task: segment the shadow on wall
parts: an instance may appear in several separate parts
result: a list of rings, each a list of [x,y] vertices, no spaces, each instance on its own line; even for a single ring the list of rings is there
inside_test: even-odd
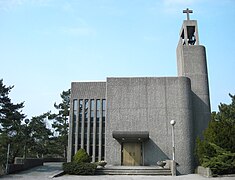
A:
[[[145,156],[144,158],[145,164],[143,165],[148,166],[154,166],[152,165],[156,166],[157,165],[157,161],[170,160],[171,160],[159,147],[155,144],[153,140],[149,139],[150,140],[145,143]],[[176,168],[176,174],[179,175],[181,174]],[[176,165],[178,167],[180,166],[177,162]]]
[[[207,128],[211,117],[210,106],[203,101],[200,97],[193,92],[192,91],[193,103],[193,126],[195,130],[194,131],[194,140],[198,137],[202,137],[202,135],[203,131]]]
[[[157,161],[165,160],[169,160],[169,158],[155,143],[152,139],[149,139],[149,140],[145,142],[144,147],[144,165],[146,166],[157,165]]]
[[[192,147],[191,151],[194,152],[196,147],[196,137],[203,138],[203,132],[208,126],[209,122],[211,119],[211,114],[210,105],[209,99],[207,100],[209,103],[209,104],[207,104],[197,95],[193,92],[192,91],[193,105],[193,124],[192,124],[194,132],[193,133],[193,141],[191,147]],[[197,165],[197,161],[195,156],[193,156],[193,169],[196,169]]]

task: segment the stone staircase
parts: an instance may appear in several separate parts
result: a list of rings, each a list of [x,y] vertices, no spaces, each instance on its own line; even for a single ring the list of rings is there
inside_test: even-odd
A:
[[[155,166],[108,166],[104,168],[97,168],[96,173],[98,175],[151,175],[171,176],[171,170],[167,168],[162,168]]]

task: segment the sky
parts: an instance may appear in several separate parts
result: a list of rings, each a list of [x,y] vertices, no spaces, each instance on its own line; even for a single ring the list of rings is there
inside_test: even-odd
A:
[[[190,18],[198,21],[200,44],[206,47],[211,104],[212,111],[218,111],[219,102],[228,103],[232,101],[228,94],[235,94],[235,0],[229,0],[101,0],[0,0],[0,78],[6,86],[15,85],[9,96],[14,103],[25,102],[23,111],[29,118],[40,115],[48,111],[55,111],[53,104],[61,102],[60,94],[64,91],[69,89],[72,81],[105,81],[107,77],[154,77],[177,76],[176,57],[176,48],[179,38],[179,32],[186,15],[182,13],[183,9],[189,8],[193,10],[193,14],[190,14]]]

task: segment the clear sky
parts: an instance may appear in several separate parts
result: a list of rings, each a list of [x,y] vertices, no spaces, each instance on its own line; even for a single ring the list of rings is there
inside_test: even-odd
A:
[[[176,48],[179,38],[179,32],[183,21],[186,17],[182,10],[188,8],[193,9],[194,13],[189,16],[198,21],[200,44],[206,45],[209,76],[211,104],[212,110],[218,110],[217,106],[221,102],[230,103],[229,93],[235,94],[235,0],[229,0],[0,0],[0,79],[3,79],[5,85],[15,85],[10,95],[14,103],[25,101],[24,113],[29,117],[39,115],[50,110],[54,110],[53,106],[54,102],[60,102],[60,93],[64,90],[68,90],[72,81],[96,80],[105,81],[106,77],[145,76],[177,76],[176,61]]]

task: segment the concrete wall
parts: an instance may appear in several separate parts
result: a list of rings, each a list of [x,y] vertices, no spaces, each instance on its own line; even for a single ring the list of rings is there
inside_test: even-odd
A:
[[[213,174],[210,168],[206,168],[201,166],[198,166],[196,170],[196,173],[202,176],[208,177],[212,177],[213,175]]]
[[[78,134],[78,128],[76,127],[75,143],[75,147],[73,147],[72,142],[72,137],[73,121],[73,100],[75,99],[79,100],[80,99],[88,99],[88,100],[92,99],[96,100],[97,99],[105,99],[106,93],[106,82],[72,82],[71,87],[71,104],[70,115],[69,128],[68,147],[68,151],[67,160],[69,163],[72,159],[72,148],[75,148],[75,152],[77,148]],[[78,113],[77,116],[76,124],[78,124]],[[82,134],[84,134],[84,130],[82,130]],[[88,132],[88,138],[87,138],[89,141],[89,134]],[[95,141],[95,134],[94,132],[94,138],[93,138]],[[84,117],[83,119],[83,125],[84,123]],[[82,138],[82,142],[83,140],[85,138]],[[95,149],[92,151],[95,152]],[[93,120],[96,121],[96,119]],[[90,124],[90,122],[87,123]],[[89,132],[89,127],[88,130]]]
[[[177,50],[177,60],[178,72],[178,76],[184,76],[190,78],[191,82],[192,95],[193,99],[193,118],[194,138],[199,137],[197,136],[201,137],[202,135],[203,130],[208,126],[208,122],[210,121],[210,111],[211,113],[210,107],[209,88],[207,67],[206,54],[206,52],[205,47],[200,45],[188,46],[178,45]]]
[[[66,162],[66,159],[64,158],[60,158],[46,157],[48,158],[43,158],[43,162]]]
[[[106,82],[72,82],[71,87],[71,100],[74,99],[80,99],[78,98],[85,99],[96,99],[105,98],[106,92]]]
[[[14,164],[9,164],[8,167],[8,172],[9,174],[14,173],[25,170],[30,169],[37,166],[42,166],[43,164],[43,159],[37,158],[29,158],[25,159],[21,157],[16,157],[15,160]]]
[[[121,165],[121,145],[117,140],[113,139],[112,134],[113,131],[149,131],[150,139],[144,143],[144,165],[155,165],[158,160],[172,159],[172,152],[171,129],[170,120],[175,119],[177,123],[175,124],[176,150],[176,160],[180,165],[178,169],[181,173],[193,173],[192,161],[193,157],[192,144],[192,116],[191,87],[190,80],[185,77],[163,77],[161,78],[107,78],[107,93],[106,97],[107,101],[107,110],[106,115],[107,119],[106,124],[106,144],[105,157],[108,164],[117,165]]]

